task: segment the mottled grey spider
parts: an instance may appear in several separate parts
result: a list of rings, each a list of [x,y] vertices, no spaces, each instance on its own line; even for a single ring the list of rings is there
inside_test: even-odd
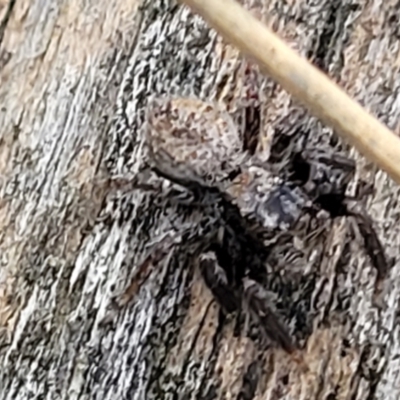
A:
[[[276,313],[264,285],[267,279],[267,261],[271,250],[282,235],[291,231],[305,213],[317,215],[320,210],[326,210],[333,217],[337,215],[351,215],[355,216],[370,256],[378,272],[378,279],[382,279],[386,273],[387,265],[382,247],[367,215],[357,210],[344,193],[354,170],[354,164],[345,158],[335,155],[292,148],[288,154],[288,147],[281,149],[276,143],[271,156],[271,163],[263,164],[243,148],[243,140],[231,117],[218,106],[195,99],[181,98],[163,98],[151,101],[147,109],[146,132],[145,142],[148,150],[150,168],[157,176],[168,180],[186,194],[175,198],[187,207],[199,210],[204,217],[195,229],[186,233],[185,243],[192,246],[198,257],[200,269],[205,282],[223,309],[228,313],[243,309],[247,311],[252,321],[256,321],[266,337],[277,343],[287,352],[292,354],[297,347],[289,332]],[[140,266],[133,282],[125,294],[126,298],[131,297],[148,274],[149,266],[157,264],[175,243],[167,237]]]

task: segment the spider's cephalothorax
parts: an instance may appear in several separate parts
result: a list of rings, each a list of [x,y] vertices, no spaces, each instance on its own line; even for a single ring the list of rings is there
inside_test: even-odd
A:
[[[319,209],[326,209],[323,199],[336,196],[346,211],[345,190],[349,181],[348,171],[344,175],[340,173],[348,163],[344,159],[321,153],[293,152],[282,158],[285,162],[278,172],[274,171],[273,164],[261,166],[259,161],[244,152],[241,138],[231,117],[217,105],[193,99],[175,98],[165,98],[151,101],[147,111],[146,141],[151,169],[160,177],[168,180],[188,193],[190,201],[184,205],[203,216],[193,231],[187,232],[184,243],[197,243],[194,247],[205,282],[223,308],[229,312],[241,309],[248,311],[249,318],[256,322],[267,337],[273,340],[291,354],[296,348],[289,332],[276,314],[265,289],[268,278],[268,257],[278,238],[284,234],[291,235],[291,230],[304,214],[316,215]],[[357,214],[363,232],[369,237],[369,243],[378,243],[380,260],[384,259],[383,251],[368,219]],[[146,273],[147,265],[158,260],[146,259],[139,271],[138,279]],[[329,172],[329,162],[334,164],[333,174]],[[371,258],[377,258],[375,249]],[[296,163],[303,164],[303,171]]]

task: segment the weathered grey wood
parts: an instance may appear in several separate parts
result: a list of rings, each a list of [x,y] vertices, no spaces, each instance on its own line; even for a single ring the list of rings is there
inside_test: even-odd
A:
[[[139,191],[109,193],[106,186],[95,183],[108,175],[134,174],[140,164],[143,112],[149,96],[170,93],[223,101],[232,112],[235,107],[235,90],[240,84],[240,77],[222,85],[225,68],[228,78],[240,63],[236,53],[185,8],[164,0],[79,2],[74,0],[43,2],[16,2],[1,40],[1,54],[10,54],[0,72],[0,172],[1,176],[0,231],[0,399],[164,399],[226,399],[397,399],[400,393],[397,316],[399,289],[399,188],[357,154],[358,177],[375,183],[376,193],[367,205],[388,253],[396,261],[388,279],[381,310],[374,304],[372,293],[376,273],[355,237],[348,249],[344,246],[348,222],[336,219],[328,228],[324,240],[316,241],[315,253],[322,255],[317,274],[311,274],[309,265],[299,272],[315,278],[314,291],[308,295],[301,290],[305,283],[297,283],[298,302],[313,299],[313,325],[302,352],[310,371],[305,371],[278,348],[260,352],[250,338],[234,335],[234,320],[222,321],[217,307],[186,252],[172,252],[141,288],[139,294],[124,309],[114,309],[112,299],[128,285],[137,264],[149,250],[149,245],[170,229],[172,219],[177,226],[195,224],[195,216],[178,215],[173,207],[161,211],[152,197]],[[399,130],[399,31],[400,6],[393,1],[284,1],[247,2],[252,9],[305,56],[317,63],[393,130]],[[263,129],[265,138],[278,131],[309,130],[319,142],[329,141],[332,132],[312,118],[271,81],[264,80]],[[352,252],[344,269],[339,268],[343,250]],[[6,2],[2,2],[0,15],[5,15]]]

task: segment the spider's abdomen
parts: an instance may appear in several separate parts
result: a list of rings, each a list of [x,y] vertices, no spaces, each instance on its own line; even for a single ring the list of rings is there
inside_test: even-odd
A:
[[[210,182],[218,182],[223,179],[242,162],[244,156],[242,152],[242,143],[237,129],[230,115],[215,104],[189,98],[169,98],[154,99],[149,105],[147,113],[147,142],[156,156],[161,151],[166,152],[171,159],[177,164],[185,165],[201,177]]]

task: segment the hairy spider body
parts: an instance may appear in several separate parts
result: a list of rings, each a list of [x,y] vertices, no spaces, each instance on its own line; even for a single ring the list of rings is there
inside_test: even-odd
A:
[[[307,197],[296,187],[287,185],[275,174],[257,165],[257,161],[243,151],[243,143],[231,117],[216,104],[207,103],[192,99],[167,98],[154,100],[150,104],[147,116],[146,144],[152,169],[158,175],[190,192],[192,202],[187,205],[192,208],[199,208],[204,216],[196,234],[188,233],[199,244],[195,252],[199,257],[200,269],[206,283],[222,307],[228,312],[242,309],[247,310],[251,318],[259,323],[266,336],[276,342],[290,354],[296,349],[288,330],[268,302],[263,287],[267,279],[266,263],[269,253],[269,242],[273,243],[276,232],[289,229],[299,217],[303,208],[310,205]],[[190,239],[186,238],[182,240],[188,245]]]
[[[272,149],[270,165],[261,166],[257,159],[243,151],[243,143],[231,117],[217,105],[192,99],[174,98],[151,100],[147,112],[146,141],[151,169],[159,176],[179,186],[189,194],[190,201],[184,205],[190,209],[200,211],[202,218],[196,229],[183,233],[181,242],[186,246],[192,245],[205,282],[221,306],[228,312],[247,309],[249,317],[258,323],[265,336],[274,341],[290,354],[297,348],[289,332],[277,314],[264,287],[268,277],[267,266],[268,257],[279,235],[292,229],[305,213],[316,214],[319,209],[324,209],[323,196],[338,196],[342,209],[350,215],[345,201],[345,190],[350,180],[353,166],[347,159],[316,152],[312,154],[293,151],[289,154],[276,155],[278,146]],[[352,212],[357,216],[362,232],[375,247],[371,259],[386,264],[383,250],[370,221],[360,213]],[[156,252],[155,260],[145,259],[136,278],[142,281],[149,266],[157,263],[165,250]],[[300,174],[296,167],[301,163],[305,164],[306,173]],[[280,157],[285,166],[274,171]],[[163,249],[168,248],[168,243],[160,243]],[[136,281],[133,285],[135,291],[138,286]]]

